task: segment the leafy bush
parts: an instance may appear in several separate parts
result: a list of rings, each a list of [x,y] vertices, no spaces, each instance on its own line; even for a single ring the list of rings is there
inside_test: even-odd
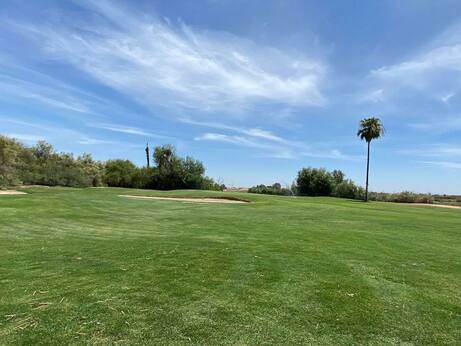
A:
[[[344,182],[345,176],[345,174],[340,170],[333,170],[330,174],[334,185],[338,185]]]
[[[14,185],[22,183],[19,176],[20,161],[20,157],[23,147],[20,143],[13,139],[8,138],[0,135],[0,187]]]
[[[0,186],[10,186],[24,184],[33,184],[55,186],[55,185],[70,186],[96,186],[101,185],[102,181],[101,175],[102,169],[102,165],[98,162],[94,161],[89,154],[85,154],[75,159],[72,154],[62,153],[56,153],[51,145],[43,141],[38,142],[35,146],[29,148],[11,138],[0,136]]]
[[[332,192],[334,187],[334,183],[331,174],[323,168],[318,169],[314,168],[304,168],[299,171],[296,181],[297,189],[297,194],[307,196],[330,196]]]
[[[203,190],[207,190],[222,191],[226,189],[226,187],[224,184],[216,182],[211,178],[209,177],[204,177],[202,180],[201,189]]]
[[[283,188],[280,183],[275,183],[271,186],[267,186],[262,184],[249,188],[248,191],[250,193],[266,194],[273,195],[279,195],[288,196],[293,195],[291,189],[287,188]]]
[[[134,180],[133,182],[134,177],[137,173],[137,168],[132,162],[128,160],[123,160],[118,159],[114,160],[110,160],[105,163],[105,170],[103,179],[104,183],[108,186],[115,187],[133,187]]]
[[[216,183],[210,178],[204,176],[205,168],[201,162],[190,157],[182,158],[177,155],[174,147],[170,145],[166,145],[155,148],[154,155],[155,166],[153,170],[152,188],[161,190],[182,189],[203,189],[222,190],[224,187]]]
[[[400,203],[423,203],[432,204],[434,199],[432,195],[428,194],[420,194],[406,191],[398,193],[389,193],[379,192],[381,193],[371,192],[369,195],[369,199],[375,201],[391,202]]]
[[[355,185],[353,181],[349,180],[345,180],[334,186],[333,193],[332,191],[332,196],[343,198],[356,199],[359,195],[359,190],[357,186]]]

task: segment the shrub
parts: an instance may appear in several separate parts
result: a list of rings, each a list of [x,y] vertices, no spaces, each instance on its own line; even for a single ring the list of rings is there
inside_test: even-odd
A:
[[[332,196],[343,198],[345,198],[354,199],[358,197],[359,188],[350,180],[345,180],[334,186],[333,193],[332,191]]]
[[[249,188],[248,191],[250,193],[266,194],[273,195],[279,195],[288,196],[293,195],[292,191],[288,188],[283,188],[280,183],[275,183],[271,186],[267,186],[262,184]]]
[[[202,180],[201,190],[207,190],[222,191],[226,189],[226,187],[224,184],[216,182],[211,178],[209,177],[204,177]]]
[[[334,185],[338,185],[344,182],[345,176],[345,174],[340,170],[334,170],[330,173]]]
[[[113,187],[133,187],[133,178],[136,173],[136,167],[131,161],[127,160],[116,159],[107,161],[105,165],[105,170],[103,180],[106,185]]]
[[[331,174],[324,169],[308,168],[304,168],[299,171],[296,181],[298,195],[313,196],[327,196],[331,195],[334,186],[333,181]]]
[[[371,192],[369,198],[370,200],[386,202],[405,203],[422,203],[433,204],[433,196],[429,194],[420,194],[406,191],[398,193],[389,193],[379,192],[381,193]]]
[[[21,183],[21,181],[18,169],[20,165],[20,154],[23,150],[23,146],[15,140],[4,136],[0,136],[0,187],[4,187],[19,184]]]

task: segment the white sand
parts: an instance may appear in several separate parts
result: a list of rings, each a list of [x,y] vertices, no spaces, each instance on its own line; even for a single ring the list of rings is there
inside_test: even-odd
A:
[[[0,190],[0,195],[23,195],[27,193],[19,191],[11,190]]]
[[[424,206],[433,207],[442,208],[457,209],[461,209],[461,207],[459,206],[446,205],[440,204],[429,204],[419,203],[415,203],[411,205]]]
[[[151,199],[158,200],[179,201],[183,202],[202,203],[211,203],[232,204],[245,204],[249,202],[228,199],[222,198],[184,198],[162,197],[141,196],[127,195],[118,195],[121,197],[133,198],[138,199]]]

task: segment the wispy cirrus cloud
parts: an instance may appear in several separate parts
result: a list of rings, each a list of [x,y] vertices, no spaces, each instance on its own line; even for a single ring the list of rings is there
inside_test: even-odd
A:
[[[85,136],[83,137],[77,141],[78,143],[86,145],[91,145],[110,144],[115,144],[120,142],[114,141],[104,140],[95,138],[87,137]]]
[[[287,140],[276,135],[272,132],[264,129],[258,128],[249,128],[234,126],[216,122],[212,122],[196,121],[189,118],[180,118],[179,121],[186,124],[222,130],[227,130],[249,136],[277,142],[286,142]]]
[[[318,149],[300,142],[293,142],[281,138],[281,141],[271,141],[270,139],[238,135],[232,135],[220,133],[212,133],[208,132],[194,138],[197,141],[209,141],[220,142],[238,146],[260,149],[263,156],[268,157],[286,159],[296,159],[301,157],[324,158],[328,159],[354,161],[362,159],[362,156],[351,155],[347,155],[336,149]]]
[[[448,144],[435,144],[431,145],[427,145],[421,148],[404,150],[400,151],[401,154],[409,155],[410,156],[420,158],[417,162],[421,164],[443,168],[456,169],[461,169],[461,162],[459,161],[461,158],[461,146],[454,145]]]
[[[119,125],[113,124],[88,124],[89,127],[115,132],[131,135],[141,136],[145,137],[162,138],[173,138],[171,137],[162,135],[147,131],[141,129],[136,127]]]
[[[461,115],[452,115],[448,117],[444,116],[445,117],[438,117],[432,120],[428,120],[424,122],[418,122],[408,124],[409,127],[418,130],[425,132],[431,133],[440,134],[461,130]]]
[[[147,18],[105,1],[91,1],[84,3],[87,10],[105,20],[86,22],[84,31],[61,22],[52,25],[38,24],[12,23],[11,27],[36,43],[38,48],[49,57],[74,66],[100,82],[149,106],[158,105],[191,109],[229,111],[235,111],[257,102],[272,102],[278,104],[320,106],[326,101],[321,89],[327,69],[323,62],[308,57],[291,55],[274,48],[260,46],[250,41],[229,34],[195,29],[181,23],[174,26],[168,22],[157,18]]]
[[[386,101],[393,96],[402,96],[402,90],[408,90],[426,94],[430,98],[446,104],[461,91],[461,83],[459,82],[461,74],[461,23],[447,29],[444,33],[437,37],[413,54],[402,61],[392,64],[380,67],[370,71],[367,88],[371,87],[376,89],[363,98],[362,101],[377,102]]]
[[[72,129],[59,126],[51,125],[48,123],[43,124],[30,122],[31,121],[17,120],[13,117],[0,115],[0,124],[5,123],[10,125],[21,131],[7,133],[6,135],[17,140],[29,143],[34,143],[41,140],[53,141],[58,140],[64,140],[67,142],[71,141],[85,145],[92,145],[113,144],[119,142],[92,137],[85,133]]]
[[[229,143],[236,145],[248,147],[259,148],[269,148],[269,145],[262,144],[256,141],[242,136],[230,135],[219,133],[206,133],[194,138],[197,141],[213,141]]]
[[[415,149],[411,149],[401,150],[400,153],[403,154],[424,157],[449,158],[461,157],[461,146],[454,145],[448,144],[431,144],[433,145],[428,145]]]
[[[0,99],[12,103],[17,102],[24,103],[32,107],[41,109],[43,105],[54,114],[58,115],[69,114],[73,117],[76,113],[89,119],[100,118],[105,118],[107,114],[116,115],[129,115],[133,118],[133,114],[125,107],[116,102],[89,90],[67,83],[31,68],[26,67],[15,61],[10,57],[8,58],[0,54]]]
[[[37,102],[47,106],[63,110],[81,113],[92,113],[88,104],[78,97],[72,96],[73,92],[69,92],[63,91],[63,87],[57,89],[56,85],[52,86],[47,86],[29,81],[7,76],[0,73],[0,97],[7,98],[17,98],[28,101]]]
[[[294,159],[298,157],[292,147],[288,147],[284,145],[280,145],[276,143],[262,140],[257,138],[238,135],[232,135],[220,133],[212,133],[208,132],[194,138],[195,141],[204,141],[219,142],[229,144],[236,146],[245,147],[253,149],[258,149],[258,155],[266,157],[284,159]]]
[[[425,84],[423,77],[430,74],[446,70],[461,71],[461,37],[459,37],[460,42],[452,45],[436,47],[415,57],[412,59],[393,65],[382,67],[371,72],[372,76],[382,79],[398,79],[407,85],[420,86]]]
[[[16,133],[9,133],[5,136],[16,139],[20,141],[29,142],[35,142],[39,141],[44,140],[44,137],[39,135],[32,134]]]
[[[442,161],[422,161],[421,163],[428,165],[441,167],[445,168],[456,169],[461,169],[461,162]]]

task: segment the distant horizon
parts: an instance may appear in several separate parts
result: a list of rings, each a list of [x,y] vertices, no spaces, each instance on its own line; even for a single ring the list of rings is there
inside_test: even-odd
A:
[[[290,188],[295,181],[296,180],[297,172],[303,168],[311,167],[311,166],[303,166],[298,169],[291,182],[282,182],[278,180],[274,180],[273,182],[256,182],[246,186],[244,185],[232,185],[228,184],[224,181],[218,177],[211,176],[217,183],[223,183],[226,185],[226,189],[248,189],[255,186],[259,185],[263,185],[270,186],[276,183],[280,183],[284,187]],[[138,167],[147,167],[147,161],[144,155],[144,163],[137,163],[129,158],[121,158],[117,157],[99,160],[93,156],[91,152],[74,153],[72,152],[66,152],[64,153],[72,154],[76,157],[83,154],[89,154],[95,159],[103,162],[109,160],[115,160],[119,159],[124,160],[128,160],[134,163]],[[382,193],[380,192],[389,193],[412,192],[424,194],[429,193],[435,195],[450,195],[459,196],[455,193],[448,193],[444,192],[440,193],[434,193],[427,191],[411,191],[407,190],[393,191],[383,191],[371,190],[371,192]],[[156,165],[153,161],[153,148],[157,146],[157,145],[153,146],[149,145],[150,151],[150,166],[152,167]],[[34,144],[30,143],[26,143],[13,137],[9,137],[18,141],[24,145],[29,147]],[[57,148],[53,147],[54,150],[59,153],[64,152]],[[359,186],[364,186],[359,182],[355,181],[353,182]],[[350,179],[347,174],[347,172],[343,172],[345,175],[345,179]],[[210,176],[207,172],[206,165],[205,166],[206,172],[204,173],[208,176]],[[181,156],[191,156],[185,153]],[[326,168],[324,167],[312,167],[313,168]],[[165,145],[168,143],[158,144],[159,145]]]
[[[140,166],[145,165],[145,145],[173,144],[181,156],[189,155],[203,162],[209,176],[231,187],[249,187],[260,184],[291,184],[302,167],[339,169],[361,187],[365,184],[366,144],[356,137],[359,120],[371,116],[380,117],[386,129],[385,136],[372,142],[370,191],[398,192],[407,191],[422,193],[461,195],[461,115],[459,111],[461,102],[461,3],[451,0],[440,2],[367,1],[357,5],[338,0],[326,3],[315,1],[253,1],[203,0],[194,2],[172,1],[70,1],[44,0],[39,3],[16,0],[0,3],[0,134],[15,138],[29,146],[44,139],[61,152],[90,153],[96,160],[127,159]]]

